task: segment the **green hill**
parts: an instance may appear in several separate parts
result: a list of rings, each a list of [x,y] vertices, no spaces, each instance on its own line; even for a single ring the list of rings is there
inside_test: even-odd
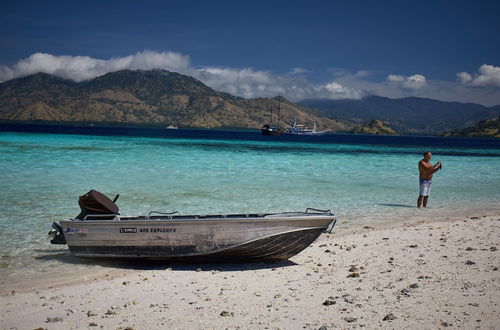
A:
[[[351,131],[352,133],[359,134],[365,134],[386,135],[398,135],[398,133],[388,126],[383,122],[379,120],[372,120],[364,124],[354,127]]]
[[[499,117],[482,121],[472,126],[468,127],[464,129],[448,131],[440,134],[441,136],[458,137],[477,137],[496,138],[500,138],[500,115]]]

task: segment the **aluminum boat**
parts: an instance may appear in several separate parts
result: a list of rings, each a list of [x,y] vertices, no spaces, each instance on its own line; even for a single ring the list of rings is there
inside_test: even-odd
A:
[[[160,259],[176,261],[221,261],[286,260],[302,251],[315,241],[322,232],[331,232],[336,222],[334,214],[329,210],[320,210],[309,208],[302,212],[267,213],[215,215],[182,215],[178,212],[167,213],[152,211],[146,216],[121,216],[115,202],[106,196],[92,189],[86,194],[80,197],[79,202],[82,212],[75,218],[52,223],[54,229],[50,232],[53,244],[67,244],[71,253],[77,257],[144,258]]]

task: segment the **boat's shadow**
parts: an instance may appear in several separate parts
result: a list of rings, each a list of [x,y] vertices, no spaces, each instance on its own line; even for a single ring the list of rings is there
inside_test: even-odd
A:
[[[81,258],[73,256],[66,250],[60,249],[56,250],[35,250],[40,254],[34,258],[41,261],[57,261],[65,264],[84,265],[93,266],[97,265],[102,267],[122,269],[143,270],[163,270],[170,269],[174,271],[220,271],[224,272],[280,268],[298,265],[294,262],[289,260],[258,262],[253,262],[219,261],[216,262],[210,261],[205,262],[201,261],[186,261],[186,262],[158,260],[138,259],[126,259],[90,258]]]

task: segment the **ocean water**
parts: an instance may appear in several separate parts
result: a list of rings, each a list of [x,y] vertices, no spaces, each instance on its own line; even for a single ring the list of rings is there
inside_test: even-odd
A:
[[[338,135],[318,137],[262,137],[259,132],[131,129],[127,128],[23,127],[0,126],[0,276],[7,278],[23,273],[45,272],[54,265],[75,264],[68,256],[67,246],[52,246],[46,238],[52,222],[76,216],[79,212],[77,198],[93,188],[112,197],[121,194],[117,203],[123,215],[147,214],[151,210],[168,212],[179,211],[183,214],[205,214],[301,211],[309,207],[332,210],[337,216],[340,226],[348,227],[376,223],[474,215],[480,212],[500,210],[500,141],[487,139],[458,139],[422,137],[385,137]],[[443,161],[443,170],[435,174],[428,210],[415,208],[418,191],[418,175],[417,164],[425,150],[433,151],[433,161]]]

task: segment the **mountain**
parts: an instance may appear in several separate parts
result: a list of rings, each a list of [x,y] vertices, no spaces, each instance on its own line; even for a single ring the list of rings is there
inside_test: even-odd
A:
[[[366,134],[387,135],[397,135],[398,133],[388,126],[383,122],[379,120],[372,120],[364,124],[354,127],[351,131],[352,133],[359,134]]]
[[[457,130],[448,131],[440,134],[441,136],[458,137],[477,137],[496,138],[500,138],[500,115],[499,117],[485,120],[478,123],[477,124],[463,129]]]
[[[214,90],[192,77],[164,70],[125,70],[106,74],[97,78],[78,83],[45,73],[40,73],[0,83],[0,121],[76,123],[99,123],[115,125],[146,125],[162,127],[171,126],[205,128],[234,128],[257,129],[270,121],[270,108],[278,109],[278,98],[245,99]],[[378,120],[393,130],[401,133],[420,134],[433,134],[444,131],[463,128],[500,115],[500,105],[490,108],[477,104],[440,101],[414,97],[395,99],[376,96],[372,96],[359,100],[304,100],[297,104],[282,99],[280,127],[287,127],[288,123],[296,119],[298,123],[311,126],[316,117],[318,129],[347,132],[358,126],[373,120]],[[374,130],[380,134],[391,133],[381,126]],[[368,132],[376,126],[369,124],[364,130]],[[276,111],[274,111],[274,125],[276,125]]]
[[[259,128],[270,119],[270,106],[277,110],[278,102],[277,98],[271,99],[262,98],[247,100],[214,90],[194,78],[165,70],[135,71],[125,70],[107,74],[88,81],[78,83],[45,73],[40,73],[8,81],[0,84],[0,120],[9,121],[46,121],[64,123],[88,123],[127,124],[207,128]],[[350,128],[343,122],[324,117],[316,110],[306,108],[282,99],[281,106],[281,126],[286,127],[288,122],[296,118],[298,122],[313,123],[316,116],[319,129],[328,129],[336,131],[345,131]]]
[[[397,131],[405,133],[432,134],[446,130],[462,128],[472,125],[481,120],[488,119],[500,115],[500,106],[491,107],[489,108],[478,104],[440,101],[431,99],[412,97],[393,99],[376,96],[370,96],[360,100],[342,100],[308,99],[297,103],[304,106],[318,109],[323,116],[333,119],[350,121],[359,123],[375,119],[383,121]]]

